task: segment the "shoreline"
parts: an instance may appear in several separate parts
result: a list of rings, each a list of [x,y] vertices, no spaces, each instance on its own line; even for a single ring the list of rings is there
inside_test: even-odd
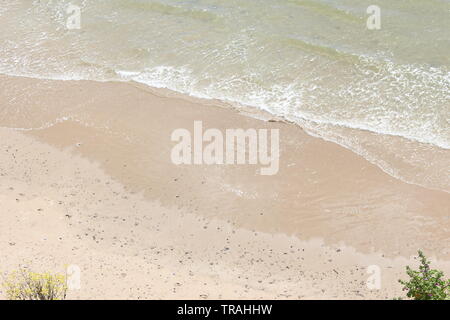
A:
[[[240,115],[267,122],[276,122],[297,127],[308,135],[340,146],[356,154],[377,167],[390,176],[403,182],[428,189],[450,193],[450,179],[441,176],[441,171],[446,169],[448,165],[447,157],[450,153],[450,149],[445,149],[434,144],[426,143],[396,135],[384,134],[361,128],[353,128],[331,124],[323,125],[314,121],[303,119],[292,120],[271,113],[255,106],[239,104],[234,102],[210,98],[203,98],[165,88],[153,87],[141,82],[133,81],[106,80],[64,79],[50,79],[38,77],[9,75],[1,74],[0,79],[27,79],[31,81],[56,82],[78,82],[128,85],[158,97],[178,99],[194,104],[231,110]],[[46,129],[58,123],[68,120],[65,116],[52,123],[45,123],[43,127],[31,128],[13,128],[25,131]],[[412,167],[412,157],[416,163]],[[424,170],[418,175],[418,170]],[[400,160],[403,156],[406,160]]]
[[[31,255],[34,264],[58,268],[65,264],[63,251],[90,271],[88,288],[74,294],[73,298],[139,297],[144,298],[229,298],[391,298],[401,295],[401,286],[395,281],[404,275],[404,265],[415,263],[409,257],[421,248],[428,255],[439,260],[435,266],[450,272],[450,251],[445,245],[450,221],[446,208],[450,207],[448,193],[405,183],[388,175],[376,166],[344,147],[306,134],[300,127],[288,123],[258,120],[229,108],[222,108],[213,101],[201,104],[198,99],[164,91],[143,90],[133,84],[84,81],[63,81],[2,77],[3,105],[0,126],[32,127],[54,123],[46,128],[19,132],[4,128],[0,130],[5,142],[0,156],[10,171],[2,172],[2,198],[6,204],[8,224],[2,223],[0,252],[6,252],[7,265],[2,264],[2,273],[17,268],[18,263]],[[170,132],[177,128],[191,128],[195,119],[201,119],[209,128],[275,128],[280,130],[281,161],[279,174],[269,178],[255,175],[255,166],[174,166],[170,161]],[[386,275],[381,290],[369,291],[363,283],[367,279],[366,266],[378,264]],[[102,276],[98,266],[117,270],[120,266],[128,271],[103,276],[110,281],[125,281],[121,289],[95,279]],[[46,221],[55,221],[52,239],[38,240],[48,229],[37,209],[43,206]],[[151,284],[136,266],[147,269],[158,290],[148,289]],[[179,266],[181,275],[171,277],[173,266]],[[73,253],[73,246],[82,248],[85,255]],[[59,240],[58,233],[66,234],[70,241]],[[30,196],[23,202],[17,192]],[[112,290],[112,296],[103,296],[105,289]],[[38,253],[49,258],[40,262]],[[25,95],[13,94],[25,88]],[[132,294],[126,290],[127,285],[134,288]],[[287,292],[275,292],[287,286]],[[205,281],[208,293],[202,292]]]

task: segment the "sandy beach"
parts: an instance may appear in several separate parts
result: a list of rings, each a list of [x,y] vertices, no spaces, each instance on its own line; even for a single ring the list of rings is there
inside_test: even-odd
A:
[[[77,265],[81,271],[81,289],[68,291],[69,299],[322,299],[389,299],[403,295],[397,279],[405,278],[405,265],[418,265],[413,257],[420,248],[431,258],[434,266],[450,274],[449,230],[450,226],[450,198],[448,192],[407,183],[388,174],[359,155],[334,143],[309,135],[298,126],[250,109],[238,111],[222,102],[197,99],[135,83],[44,80],[0,75],[0,199],[2,207],[0,229],[0,272],[4,275],[22,265],[33,269],[64,273],[68,265]],[[206,128],[280,129],[280,160],[278,174],[270,176],[259,175],[256,165],[174,165],[170,158],[172,146],[171,133],[178,128],[192,129],[194,121],[200,120]],[[381,273],[381,287],[372,291],[367,287],[368,266],[379,266]]]

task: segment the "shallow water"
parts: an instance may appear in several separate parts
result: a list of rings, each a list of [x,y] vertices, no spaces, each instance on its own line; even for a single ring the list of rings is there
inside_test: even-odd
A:
[[[194,0],[186,1],[164,0],[27,1],[13,0],[0,3],[0,73],[52,79],[77,79],[135,81],[200,97],[220,99],[265,110],[299,124],[313,134],[339,143],[355,151],[383,168],[386,172],[410,182],[446,190],[450,187],[449,177],[445,173],[449,163],[450,132],[449,128],[450,98],[450,2],[442,0],[377,1],[381,11],[381,30],[369,30],[366,25],[368,7],[372,1],[280,0]],[[66,24],[70,13],[65,12],[70,3],[81,7],[81,28],[69,30]],[[403,170],[405,161],[412,167]],[[397,157],[405,160],[399,165]]]

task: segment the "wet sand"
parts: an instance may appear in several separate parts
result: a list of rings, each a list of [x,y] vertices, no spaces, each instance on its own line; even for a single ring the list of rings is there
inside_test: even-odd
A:
[[[397,279],[404,276],[404,266],[416,263],[410,256],[420,249],[437,261],[435,265],[450,273],[449,218],[450,197],[448,193],[406,183],[391,176],[360,156],[338,145],[306,134],[300,127],[278,121],[264,121],[242,114],[219,102],[195,99],[130,83],[102,83],[86,81],[56,81],[11,77],[0,77],[1,166],[0,193],[3,208],[0,229],[0,266],[3,273],[16,269],[20,263],[30,264],[36,269],[62,271],[67,264],[77,264],[82,270],[82,289],[69,292],[69,298],[389,298],[403,294]],[[194,120],[202,120],[205,128],[280,129],[280,171],[272,176],[258,175],[260,165],[174,165],[170,159],[170,152],[175,143],[169,140],[172,131],[178,128],[192,129]],[[383,273],[381,290],[369,290],[366,285],[368,265],[378,265]],[[269,119],[268,115],[258,114],[259,118]]]

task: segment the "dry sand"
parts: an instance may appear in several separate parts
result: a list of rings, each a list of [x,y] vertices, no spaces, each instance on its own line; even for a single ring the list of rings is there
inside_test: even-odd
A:
[[[1,203],[0,242],[0,271],[5,274],[23,265],[39,270],[63,272],[68,264],[81,267],[81,290],[70,290],[68,298],[99,299],[122,298],[194,298],[337,298],[350,299],[391,298],[402,294],[397,278],[404,277],[404,266],[418,264],[411,256],[420,248],[433,258],[433,264],[450,274],[449,219],[450,198],[447,192],[429,189],[403,182],[390,176],[363,158],[340,146],[308,135],[296,126],[280,122],[270,122],[243,115],[220,103],[189,98],[135,84],[80,81],[56,81],[11,77],[0,77],[0,199]],[[280,128],[280,172],[273,176],[258,175],[259,165],[176,166],[170,161],[171,133],[176,128],[192,128],[194,120],[202,120],[206,128]],[[380,290],[369,290],[366,285],[369,265],[380,266],[382,284]]]

